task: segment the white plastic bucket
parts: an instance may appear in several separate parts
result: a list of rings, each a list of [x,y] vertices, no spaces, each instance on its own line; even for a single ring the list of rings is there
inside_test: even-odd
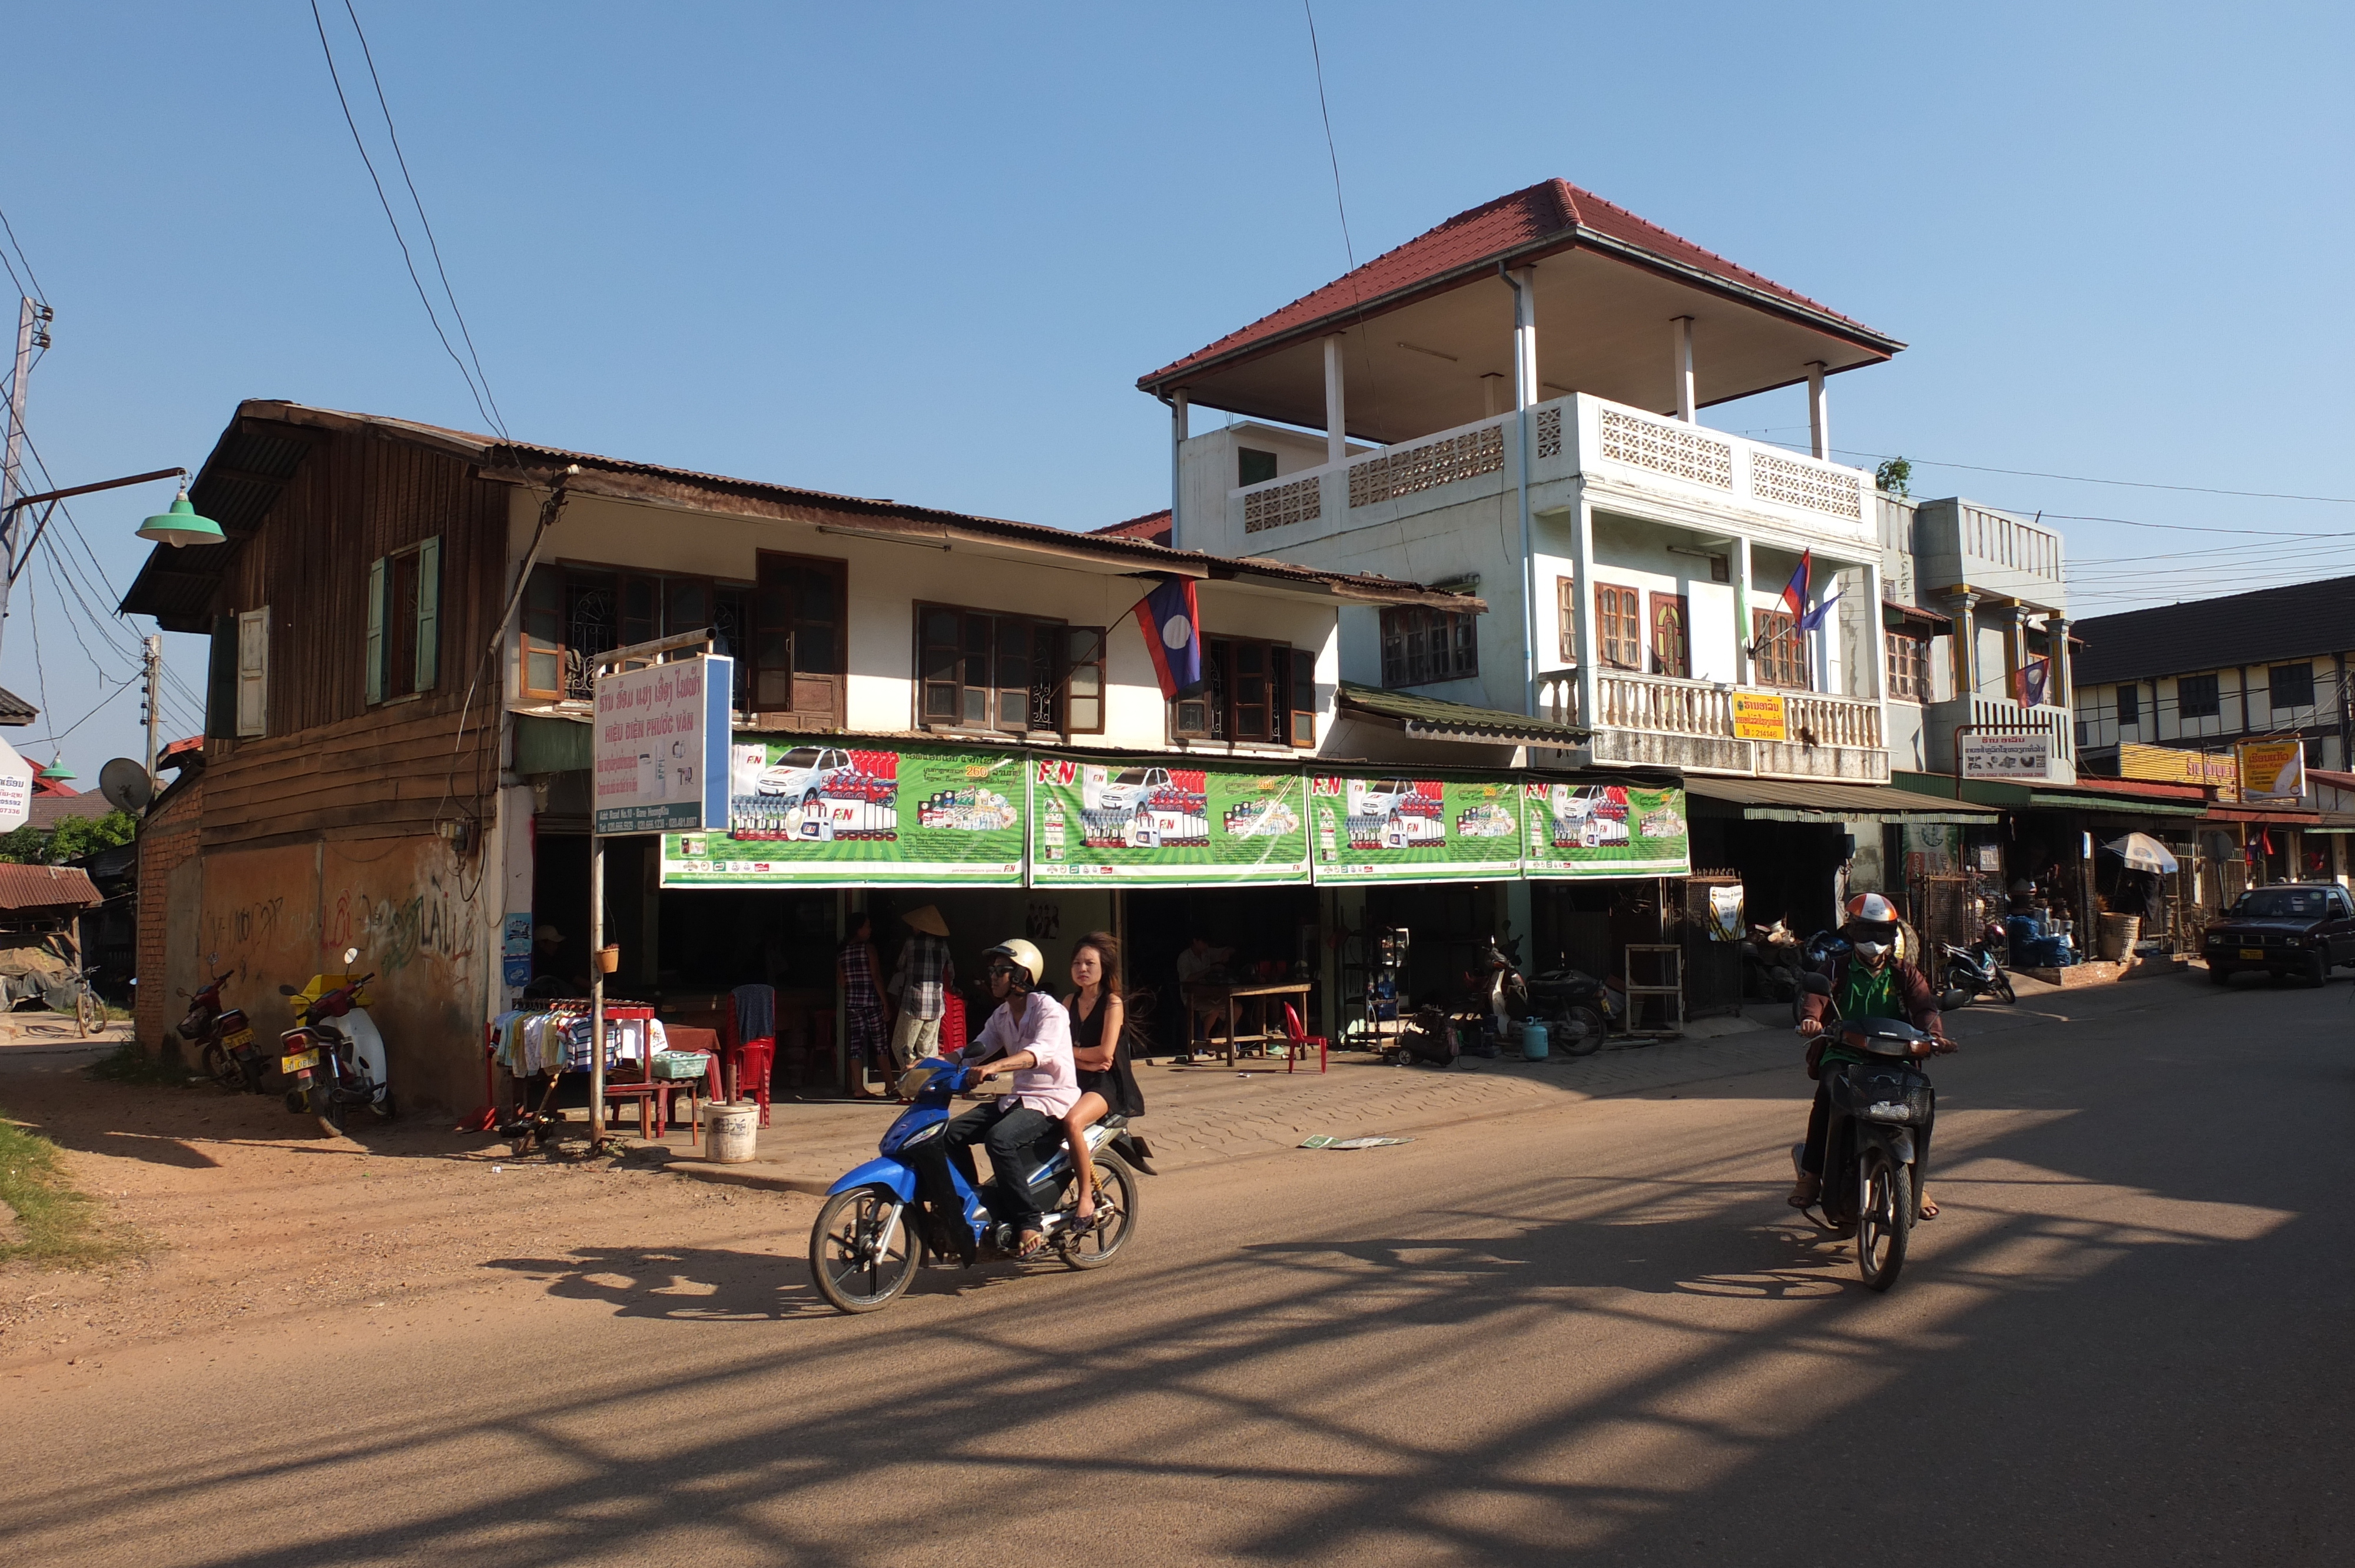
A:
[[[713,1102],[705,1112],[706,1156],[709,1161],[722,1163],[751,1161],[755,1156],[759,1108],[757,1103],[749,1101],[733,1103]]]

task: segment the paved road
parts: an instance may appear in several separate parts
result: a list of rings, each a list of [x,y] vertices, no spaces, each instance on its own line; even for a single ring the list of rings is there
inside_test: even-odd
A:
[[[179,1564],[890,1563],[1118,1561],[2312,1563],[2343,1560],[2355,1522],[2351,1488],[2355,989],[2234,991],[2169,980],[2105,1018],[1984,1034],[1943,1065],[1937,1193],[1946,1205],[1892,1296],[1863,1294],[1848,1258],[1794,1224],[1780,1202],[1805,1082],[1759,1072],[1481,1119],[1383,1151],[1257,1154],[1150,1182],[1136,1253],[1100,1275],[939,1274],[882,1316],[848,1320],[822,1310],[790,1262],[800,1238],[747,1234],[739,1247],[487,1261],[544,1283],[527,1308],[421,1310],[402,1326],[338,1309],[202,1361],[186,1343],[123,1352],[95,1379],[58,1367],[13,1382],[0,1450],[0,1538],[12,1563]]]

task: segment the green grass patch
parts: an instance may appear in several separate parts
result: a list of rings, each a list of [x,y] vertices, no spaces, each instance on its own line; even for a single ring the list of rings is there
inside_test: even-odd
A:
[[[146,1054],[135,1042],[124,1042],[107,1056],[91,1065],[86,1070],[91,1078],[109,1082],[176,1087],[186,1086],[191,1075],[188,1068]]]
[[[98,1202],[71,1187],[55,1145],[0,1114],[0,1200],[16,1216],[12,1230],[0,1234],[0,1262],[24,1259],[56,1266],[88,1266],[119,1258],[136,1250],[129,1232],[107,1224]]]

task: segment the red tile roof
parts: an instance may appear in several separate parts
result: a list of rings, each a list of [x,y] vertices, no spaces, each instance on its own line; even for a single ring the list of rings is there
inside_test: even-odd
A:
[[[1693,272],[1802,312],[1817,325],[1881,352],[1893,353],[1902,344],[1561,179],[1551,179],[1471,208],[1302,298],[1184,358],[1140,378],[1138,386],[1149,391],[1208,363],[1374,308],[1402,302],[1404,296],[1470,272],[1486,272],[1508,257],[1532,260],[1541,254],[1581,247],[1625,253],[1679,271]]]
[[[1165,546],[1169,546],[1172,531],[1172,514],[1170,509],[1166,508],[1091,531],[1093,535],[1139,539]]]

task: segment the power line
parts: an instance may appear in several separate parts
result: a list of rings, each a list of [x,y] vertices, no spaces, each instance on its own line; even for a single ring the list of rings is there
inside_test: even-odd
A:
[[[1320,110],[1335,186],[1337,208],[1345,241],[1345,249],[1350,270],[1355,271],[1354,249],[1348,225],[1337,151],[1331,126],[1321,66],[1321,58],[1310,0],[1303,0],[1312,49],[1312,58],[1318,94]]]
[[[17,260],[23,263],[26,277],[32,283],[27,291],[19,283],[20,292],[29,292],[37,303],[47,306],[48,302],[29,261],[29,258],[17,239],[4,209],[0,209],[0,229],[5,231],[10,247],[14,248]],[[14,281],[15,268],[12,264],[8,269]]]
[[[346,9],[362,47],[363,54],[386,123],[389,139],[424,231],[445,294],[474,363],[474,368],[489,406],[489,416],[503,439],[511,439],[498,409],[490,384],[449,280],[432,229],[406,163],[381,82],[373,63],[372,53],[354,6],[354,0],[346,0]]]
[[[342,86],[316,1],[310,0],[315,26],[338,103],[404,260],[404,264],[437,337],[455,366],[459,369],[484,420],[497,428],[473,375],[451,344],[415,267],[412,255],[358,129]]]
[[[2225,496],[2355,505],[2355,497],[2339,497],[2253,491],[2099,478],[2011,469],[1910,457],[1906,461],[1920,465],[2067,482]],[[1839,449],[1848,455],[1870,457],[1881,461],[1897,454],[1879,454]]]

